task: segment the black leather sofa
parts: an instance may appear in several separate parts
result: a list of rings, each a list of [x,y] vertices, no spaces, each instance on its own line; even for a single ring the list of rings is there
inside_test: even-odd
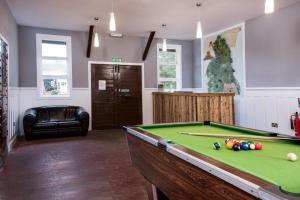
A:
[[[73,135],[87,135],[88,131],[89,123],[89,114],[82,108],[78,106],[46,106],[42,107],[38,107],[26,110],[23,120],[23,125],[25,136],[28,140],[37,138],[46,137],[68,136]]]

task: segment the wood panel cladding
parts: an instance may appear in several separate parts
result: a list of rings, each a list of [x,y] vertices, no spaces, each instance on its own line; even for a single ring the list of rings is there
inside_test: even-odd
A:
[[[7,145],[8,125],[8,45],[0,36],[0,168],[3,166],[7,155]]]
[[[177,92],[173,93],[163,92],[153,92],[153,117],[154,123],[162,123],[181,122],[204,121],[212,121],[225,124],[234,125],[234,93],[189,93]]]

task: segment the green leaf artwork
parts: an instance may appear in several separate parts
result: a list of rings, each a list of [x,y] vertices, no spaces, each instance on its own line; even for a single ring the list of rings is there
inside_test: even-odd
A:
[[[217,38],[213,44],[213,49],[215,53],[215,57],[211,60],[207,68],[207,69],[206,73],[209,81],[208,82],[208,91],[211,92],[222,92],[231,91],[237,93],[235,94],[240,94],[240,86],[237,79],[235,78],[234,74],[235,70],[233,69],[232,64],[233,60],[232,60],[230,47],[228,45],[225,38],[223,38],[219,35],[218,34]]]

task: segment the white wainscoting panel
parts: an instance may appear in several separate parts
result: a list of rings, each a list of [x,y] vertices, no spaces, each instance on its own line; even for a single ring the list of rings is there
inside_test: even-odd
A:
[[[159,90],[156,88],[145,88],[143,92],[143,123],[146,124],[152,124],[153,122],[153,107],[152,92],[156,92]]]
[[[47,98],[47,99],[39,97],[39,93],[37,88],[21,87],[19,90],[20,101],[19,106],[20,110],[19,111],[19,125],[20,135],[24,135],[23,126],[23,117],[26,110],[33,107],[43,106],[56,105],[74,105],[83,107],[87,112],[92,113],[90,112],[89,99],[89,95],[88,88],[73,88],[71,92],[71,97],[69,98],[55,98],[51,99]]]
[[[73,88],[70,98],[66,98],[58,99],[60,98],[48,99],[40,98],[37,88],[21,87],[23,88],[19,88],[20,101],[19,104],[19,125],[20,135],[24,135],[23,126],[23,120],[24,112],[28,109],[34,107],[42,106],[57,105],[76,105],[81,106],[86,109],[91,114],[90,95],[88,88]],[[153,123],[153,110],[152,97],[152,93],[158,90],[155,88],[146,88],[143,92],[143,124],[149,124]],[[90,128],[91,130],[91,123]]]
[[[18,128],[19,110],[19,89],[16,87],[9,87],[8,90],[8,135],[7,139],[8,145],[8,151],[10,152],[15,141],[16,141],[16,137],[19,130]]]
[[[235,110],[236,124],[240,126],[257,129],[269,131],[289,135],[294,135],[294,131],[290,127],[290,116],[297,111],[299,112],[300,110],[298,107],[298,98],[300,98],[300,89],[251,89],[246,90],[244,96],[239,96],[235,97]],[[271,123],[278,123],[278,128],[271,127]]]
[[[236,125],[257,129],[280,133],[290,135],[294,135],[294,132],[290,128],[290,115],[295,112],[300,110],[298,107],[297,100],[300,96],[300,90],[286,89],[278,89],[280,90],[268,89],[264,90],[260,89],[250,89],[245,91],[244,96],[235,96],[235,115]],[[73,88],[70,98],[58,99],[43,99],[39,97],[37,88],[24,88],[12,89],[10,93],[10,132],[13,136],[18,129],[20,134],[23,135],[23,125],[22,121],[25,110],[29,108],[47,105],[78,105],[84,107],[91,114],[90,96],[88,88]],[[149,124],[153,123],[153,112],[152,93],[158,90],[155,88],[145,88],[143,91],[143,124]],[[279,127],[275,128],[271,127],[271,123],[278,123]],[[19,124],[19,128],[13,126],[13,122],[18,123]],[[193,92],[200,92],[199,88]],[[18,101],[18,97],[20,97],[20,101]]]

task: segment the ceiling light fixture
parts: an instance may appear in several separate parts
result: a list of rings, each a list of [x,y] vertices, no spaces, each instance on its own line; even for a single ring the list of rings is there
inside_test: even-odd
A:
[[[275,0],[266,0],[265,3],[265,14],[270,14],[274,12],[275,9],[274,6],[275,8],[274,3],[275,5],[274,1]]]
[[[163,39],[162,51],[166,52],[167,50],[167,39]],[[163,29],[167,28],[166,27],[166,24],[162,24]]]
[[[109,29],[111,32],[115,32],[116,30],[116,24],[114,10],[114,4],[113,0],[112,1],[112,11],[110,13]]]
[[[162,51],[166,52],[167,50],[167,39],[163,39]]]
[[[197,28],[196,37],[197,39],[201,39],[203,34],[202,33],[202,25],[200,21],[198,21],[197,24]]]
[[[97,24],[99,20],[99,18],[97,17],[94,18],[95,22],[95,27],[96,31],[95,29],[94,42],[94,47],[99,48],[100,46],[100,42],[99,35],[97,29]]]
[[[199,21],[197,22],[196,37],[197,39],[201,39],[203,35],[202,29],[202,25],[201,21]],[[203,5],[200,3],[196,3],[196,7],[199,8]]]

